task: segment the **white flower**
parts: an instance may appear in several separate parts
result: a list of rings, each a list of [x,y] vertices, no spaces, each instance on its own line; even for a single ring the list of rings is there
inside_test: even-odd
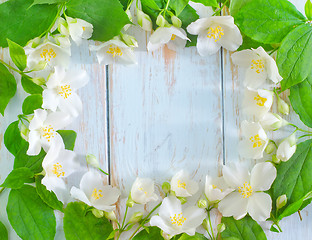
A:
[[[187,27],[187,31],[191,34],[198,35],[197,42],[197,47],[198,53],[202,56],[211,55],[215,53],[219,50],[221,46],[231,51],[235,51],[242,43],[242,37],[238,28],[234,23],[234,20],[232,16],[214,16],[207,18],[201,18],[192,23]]]
[[[96,51],[97,57],[100,64],[104,64],[105,65],[113,63],[119,63],[127,65],[133,64],[137,64],[133,50],[122,41],[121,41],[120,37],[114,37],[114,38],[97,46],[90,46],[90,50],[92,51]]]
[[[150,226],[157,226],[167,234],[170,235],[177,235],[181,233],[186,233],[191,236],[193,236],[197,227],[201,225],[206,216],[205,210],[194,206],[188,208],[182,211],[182,205],[180,201],[175,197],[171,196],[165,198],[162,203],[159,209],[159,216],[153,216],[150,221]]]
[[[151,31],[152,29],[152,21],[150,17],[142,11],[141,10],[137,8],[137,21],[141,28],[146,31]]]
[[[223,178],[224,177],[211,178],[211,177],[207,175],[206,177],[205,190],[205,194],[210,204],[211,203],[216,203],[223,199],[223,198],[231,192],[233,191],[226,183]]]
[[[261,126],[262,126],[265,131],[274,131],[288,124],[288,122],[282,118],[277,114],[269,112],[264,115],[264,116],[260,121]]]
[[[257,88],[263,84],[264,84],[266,79],[269,79],[275,83],[277,83],[283,79],[279,74],[277,66],[275,60],[269,55],[266,52],[261,46],[256,49],[249,49],[234,53],[232,56],[232,60],[234,64],[247,68],[245,75],[245,85],[252,88]]]
[[[188,197],[193,195],[198,191],[199,187],[197,182],[190,179],[189,173],[186,171],[182,170],[180,171],[174,175],[171,181],[171,190],[175,192],[176,196],[181,197]]]
[[[66,71],[63,67],[55,67],[54,73],[50,75],[46,83],[46,89],[42,92],[43,99],[43,103],[42,108],[49,109],[55,112],[58,108],[62,111],[68,113],[74,117],[77,117],[82,110],[82,103],[80,97],[77,95],[76,90],[84,86],[89,82],[89,78],[85,70],[75,71]]]
[[[200,3],[189,1],[189,5],[194,9],[201,19],[202,18],[208,18],[212,16],[213,16],[214,12],[211,6],[206,6],[201,3]]]
[[[93,25],[84,20],[77,18],[66,17],[66,18],[68,25],[69,33],[72,39],[75,41],[77,45],[80,45],[82,43],[82,39],[88,39],[92,36],[93,30]]]
[[[68,114],[61,112],[48,113],[47,111],[40,109],[34,110],[34,116],[29,125],[29,147],[27,151],[27,155],[38,155],[40,152],[42,146],[46,153],[53,142],[63,142],[62,138],[56,131],[64,128],[72,122],[72,118]]]
[[[296,139],[295,132],[288,137],[283,140],[278,147],[276,155],[277,159],[278,159],[285,162],[286,161],[287,161],[292,157],[296,150]]]
[[[131,191],[131,197],[133,201],[139,204],[145,204],[151,201],[155,201],[159,198],[158,197],[154,192],[154,181],[148,178],[140,178],[138,176],[132,186]]]
[[[241,219],[248,213],[255,221],[264,221],[269,218],[272,207],[272,200],[269,194],[262,192],[269,190],[276,176],[276,169],[272,164],[268,162],[259,163],[254,166],[251,173],[246,169],[237,165],[232,169],[226,166],[223,167],[223,176],[228,185],[237,190],[228,195],[222,200],[219,203],[218,208],[222,215],[226,217],[233,216],[237,220]]]
[[[73,151],[65,150],[63,142],[55,142],[51,146],[44,159],[43,158],[42,166],[45,172],[45,176],[42,180],[42,184],[46,186],[47,190],[52,191],[57,195],[58,199],[65,203],[68,192],[64,179],[78,169],[78,165],[74,161],[76,155]]]
[[[263,153],[269,141],[267,136],[264,130],[260,124],[256,122],[251,122],[243,121],[241,125],[241,128],[242,134],[244,138],[243,140],[239,142],[239,151],[242,156],[246,158],[259,159],[263,157]]]
[[[171,27],[161,27],[157,28],[150,38],[147,47],[148,51],[153,51],[161,47],[166,44],[167,44],[168,48],[172,50],[176,51],[185,47],[187,39],[188,40],[189,40],[187,36],[185,31],[181,28],[177,28],[173,26],[169,26]]]
[[[70,192],[73,198],[75,198],[89,205],[101,210],[108,212],[115,210],[116,206],[114,205],[117,201],[120,195],[120,190],[110,185],[104,185],[104,180],[101,174],[97,172],[93,172],[89,171],[89,172],[85,173],[82,178],[80,184],[80,189],[73,187]]]
[[[259,120],[263,118],[265,114],[269,111],[272,105],[273,101],[273,92],[271,91],[266,90],[262,89],[254,90],[247,88],[245,91],[243,102],[243,111],[248,115],[254,116],[257,120]]]
[[[30,70],[34,69],[40,62],[44,62],[51,67],[56,66],[60,66],[67,67],[69,64],[71,54],[70,47],[70,42],[68,37],[57,36],[59,37],[51,37],[48,39],[40,39],[42,40],[37,39],[34,41],[30,41],[29,43],[25,48],[25,52],[27,56],[27,65]]]

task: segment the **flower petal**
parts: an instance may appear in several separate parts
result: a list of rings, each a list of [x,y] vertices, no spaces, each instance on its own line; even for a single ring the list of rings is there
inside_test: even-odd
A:
[[[70,191],[71,196],[75,199],[77,199],[85,203],[90,206],[92,205],[91,203],[85,194],[82,190],[75,187],[72,187]]]
[[[73,91],[69,97],[65,99],[61,97],[60,99],[59,106],[60,110],[69,114],[73,117],[77,117],[82,111],[82,102],[79,96],[74,92]]]
[[[169,224],[164,221],[164,219],[163,219],[159,216],[153,216],[150,221],[150,225],[152,226],[156,226],[169,235],[176,235],[180,233],[182,232],[177,232],[174,228],[170,227]]]
[[[49,89],[45,89],[42,93],[43,101],[42,108],[51,110],[51,111],[55,112],[59,103],[59,97],[55,90]]]
[[[216,53],[220,48],[221,46],[212,38],[208,38],[205,32],[204,34],[200,33],[197,39],[197,47],[198,53],[202,56],[212,55]]]
[[[269,190],[276,177],[277,173],[276,169],[271,162],[263,162],[263,163],[259,163],[254,166],[251,172],[250,184],[253,190],[256,191],[265,191]]]
[[[183,211],[183,217],[187,218],[186,219],[182,226],[183,230],[188,229],[188,232],[194,232],[195,233],[196,228],[201,225],[203,221],[206,217],[206,213],[205,210],[194,206],[188,208]]]
[[[41,146],[40,135],[38,131],[34,130],[29,132],[29,147],[27,151],[27,155],[34,156],[39,154],[41,150]]]
[[[175,197],[171,196],[165,198],[164,199],[159,209],[159,216],[164,219],[168,221],[170,221],[170,216],[174,216],[176,214],[180,214],[182,211],[182,206],[180,200]]]
[[[270,217],[270,213],[272,208],[272,200],[270,196],[270,195],[267,194],[262,192],[257,192],[259,193],[255,193],[250,197],[249,198],[247,210],[250,216],[256,221],[264,221],[268,218]]]
[[[219,202],[218,207],[219,211],[221,212],[223,216],[228,217],[232,216],[237,220],[238,220],[244,217],[247,213],[248,200],[247,198],[243,198],[242,194],[238,192],[233,192],[228,195],[223,199]]]
[[[229,166],[223,166],[223,177],[226,183],[231,187],[235,189],[238,187],[244,186],[242,185],[246,182],[248,182],[249,184],[250,177],[248,169],[243,165],[236,163]]]
[[[201,19],[202,18],[207,18],[211,17],[214,13],[214,12],[212,8],[213,7],[203,5],[203,4],[190,1],[189,0],[189,5],[194,9]]]

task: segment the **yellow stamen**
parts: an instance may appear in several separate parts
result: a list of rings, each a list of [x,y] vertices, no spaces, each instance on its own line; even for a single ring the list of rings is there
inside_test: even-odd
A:
[[[252,187],[246,182],[245,182],[243,186],[244,187],[238,187],[239,194],[240,193],[241,193],[243,197],[244,198],[248,198],[252,195],[253,191]]]
[[[42,133],[43,131],[42,137],[46,138],[48,141],[49,142],[50,142],[52,137],[53,139],[56,134],[55,131],[51,125],[47,126],[42,128]]]
[[[62,85],[64,86],[60,86],[60,88],[58,94],[64,97],[64,99],[68,98],[71,94],[72,90],[70,85]]]
[[[178,214],[179,215],[175,214],[172,218],[171,216],[170,218],[172,225],[176,224],[176,225],[180,226],[184,225],[183,224],[187,219],[184,217],[183,217],[182,213]]]
[[[216,42],[220,40],[224,34],[224,31],[222,27],[220,26],[218,26],[215,28],[210,27],[208,30],[207,37],[209,38],[213,38],[215,41]]]
[[[267,100],[267,98],[264,98],[262,97],[258,94],[255,98],[254,96],[254,100],[258,101],[257,102],[257,105],[261,106],[265,106],[264,105]]]
[[[139,187],[139,190],[144,192],[145,195],[147,195],[147,192],[143,190],[142,186],[140,189]]]
[[[259,134],[255,135],[254,137],[250,137],[250,140],[253,144],[253,148],[259,147],[263,145],[262,144],[261,140],[259,136]]]
[[[123,54],[121,50],[118,46],[114,47],[111,45],[110,44],[109,49],[107,52],[108,54],[112,54],[114,58],[115,57],[118,56],[122,56],[122,54]]]
[[[172,41],[175,40],[176,36],[175,34],[172,34],[171,39]]]
[[[259,60],[252,60],[251,69],[255,69],[256,73],[260,74],[260,70],[262,73],[264,70],[264,65],[261,59],[257,59]]]
[[[86,27],[82,27],[83,31],[85,31]]]
[[[51,59],[56,57],[57,55],[53,49],[51,48],[49,49],[48,47],[47,49],[43,49],[41,55],[40,53],[41,58],[42,58],[46,61],[51,61]]]
[[[101,194],[102,190],[97,190],[97,188],[94,188],[93,192],[92,193],[92,197],[96,200],[97,200],[102,197],[104,196]]]
[[[60,163],[57,163],[53,165],[52,173],[56,175],[58,177],[64,176],[65,175],[65,171],[64,173],[63,169],[62,165],[58,164]]]
[[[182,180],[178,180],[178,187],[181,188],[186,189],[186,183],[181,181]]]

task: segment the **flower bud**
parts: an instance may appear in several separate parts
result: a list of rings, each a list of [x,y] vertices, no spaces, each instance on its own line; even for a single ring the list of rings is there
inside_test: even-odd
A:
[[[90,154],[87,154],[86,156],[86,160],[87,164],[88,164],[96,168],[100,168],[100,167],[99,163],[97,159],[94,155]]]
[[[28,41],[26,45],[30,45],[32,48],[36,48],[40,43],[41,42],[41,38],[39,37],[37,37],[33,39],[29,41]]]
[[[162,185],[162,189],[165,194],[168,194],[170,191],[171,186],[169,182],[164,182]]]
[[[217,225],[217,232],[219,233],[223,232],[226,228],[225,224],[223,223],[221,223]]]
[[[162,236],[164,240],[170,240],[173,236],[174,235],[170,235],[161,230],[161,236]]]
[[[178,197],[178,198],[180,201],[182,205],[186,203],[187,202],[187,198],[183,197]]]
[[[20,123],[21,121],[20,130],[21,135],[24,140],[28,141],[29,130],[26,126],[21,120]]]
[[[96,209],[97,208],[93,208],[92,211],[93,215],[97,218],[102,218],[104,215],[104,211]]]
[[[210,230],[209,223],[207,219],[204,219],[202,225],[203,228],[207,231],[209,231]]]
[[[200,199],[197,204],[199,208],[207,208],[208,206],[208,204],[206,200],[204,199]]]
[[[131,217],[129,221],[129,223],[137,223],[141,221],[143,217],[143,213],[141,212],[135,212]]]
[[[47,62],[45,61],[39,61],[37,65],[31,70],[34,71],[40,71],[46,68],[47,64]]]
[[[147,31],[151,31],[152,29],[152,21],[150,17],[142,11],[141,10],[137,8],[137,21],[139,25],[140,25],[143,30]]]
[[[65,19],[61,17],[58,19],[58,23],[57,28],[59,32],[63,35],[67,36],[69,35],[69,31],[68,24],[65,20]]]
[[[138,47],[138,43],[135,37],[131,36],[127,34],[122,34],[121,36],[124,42],[130,47]]]
[[[173,26],[178,27],[176,28],[181,28],[182,24],[182,22],[179,18],[174,15],[171,17],[171,19]]]
[[[40,86],[41,85],[45,84],[46,82],[46,80],[42,77],[38,77],[30,79],[36,84]]]
[[[134,206],[135,202],[130,198],[129,197],[126,203],[126,207],[127,206],[131,208]]]
[[[267,131],[273,131],[277,130],[282,127],[288,125],[289,123],[277,114],[269,112],[263,117],[263,118],[260,122],[261,126]]]
[[[127,15],[130,21],[133,22],[133,19],[130,9],[126,10],[125,12]]]
[[[273,141],[270,141],[265,149],[265,151],[268,155],[269,154],[273,153],[276,149],[276,147]]]
[[[281,114],[288,115],[289,113],[289,106],[284,100],[279,97],[278,98],[277,104],[278,110]]]
[[[116,222],[117,222],[117,218],[115,212],[113,211],[109,212],[104,212],[104,216],[109,220]]]
[[[280,162],[280,158],[279,160],[276,155],[277,154],[272,155],[272,162],[276,164],[280,164],[281,160]]]
[[[169,25],[169,24],[165,18],[160,14],[160,16],[159,14],[156,20],[156,24],[161,27],[164,27]]]
[[[286,205],[287,201],[287,197],[284,193],[284,195],[279,196],[276,201],[276,208],[279,209],[280,209]]]
[[[278,147],[276,155],[279,160],[284,161],[284,162],[289,160],[292,157],[296,150],[296,139],[295,132],[283,140]]]

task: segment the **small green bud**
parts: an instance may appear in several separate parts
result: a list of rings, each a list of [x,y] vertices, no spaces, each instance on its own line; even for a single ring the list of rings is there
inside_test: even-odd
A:
[[[217,229],[218,233],[219,233],[223,232],[226,228],[225,224],[223,223],[221,223],[217,225]]]
[[[96,209],[97,208],[93,208],[92,211],[93,215],[97,218],[102,218],[104,215],[104,211]]]
[[[141,212],[135,212],[131,217],[129,221],[129,223],[137,223],[141,221],[143,217],[143,213]]]
[[[138,43],[135,37],[131,36],[127,34],[122,34],[121,36],[124,42],[130,47],[138,47]]]
[[[86,160],[87,164],[88,164],[96,168],[100,168],[100,167],[99,163],[97,159],[94,155],[90,154],[87,154],[86,156]]]
[[[115,212],[111,211],[112,212],[104,212],[104,216],[109,220],[116,222],[117,222],[117,218]]]
[[[169,182],[164,182],[162,185],[162,189],[165,194],[168,194],[170,192],[171,186]]]
[[[29,41],[28,41],[27,45],[29,45],[33,48],[36,48],[41,42],[41,38],[39,37],[37,37],[33,39]]]
[[[21,135],[24,140],[28,141],[29,130],[26,126],[21,120],[20,123],[21,121],[20,130]]]
[[[130,198],[129,197],[126,203],[126,207],[127,206],[131,208],[134,206],[135,202]]]
[[[286,205],[287,201],[287,197],[284,193],[284,195],[279,196],[276,201],[276,205],[277,209],[280,209]]]
[[[174,15],[171,17],[171,19],[173,26],[178,27],[176,28],[181,28],[182,24],[182,22],[179,18]]]
[[[289,106],[284,100],[279,97],[278,96],[277,106],[278,104],[277,108],[278,106],[278,110],[281,114],[288,115],[289,113]]]
[[[210,229],[209,224],[209,223],[207,219],[204,219],[202,224],[203,228],[207,231],[209,231],[209,227]]]
[[[150,17],[142,11],[141,10],[137,8],[137,21],[139,25],[140,25],[143,30],[147,31],[151,31],[152,29],[152,21]]]
[[[206,200],[205,199],[201,199],[197,202],[199,203],[197,204],[199,208],[207,208],[208,206],[208,204]]]
[[[164,240],[170,240],[173,236],[174,235],[170,235],[161,230],[161,236],[162,236]]]
[[[164,17],[160,14],[160,16],[159,14],[156,20],[156,24],[161,27],[166,27],[170,25]]]
[[[31,70],[34,71],[40,71],[46,68],[47,64],[47,62],[45,61],[41,61]]]
[[[38,77],[30,79],[36,84],[40,86],[41,85],[45,84],[46,82],[46,80],[42,77]]]
[[[273,141],[270,141],[265,149],[265,151],[268,155],[269,154],[273,153],[276,149],[276,147]]]
[[[186,203],[187,202],[187,198],[183,197],[178,197],[178,198],[180,201],[182,205]]]
[[[67,36],[69,35],[69,31],[68,24],[65,20],[64,18],[60,17],[58,20],[57,28],[59,32],[63,35]]]
[[[281,160],[277,158],[276,154],[272,155],[272,162],[276,164],[280,164]]]

